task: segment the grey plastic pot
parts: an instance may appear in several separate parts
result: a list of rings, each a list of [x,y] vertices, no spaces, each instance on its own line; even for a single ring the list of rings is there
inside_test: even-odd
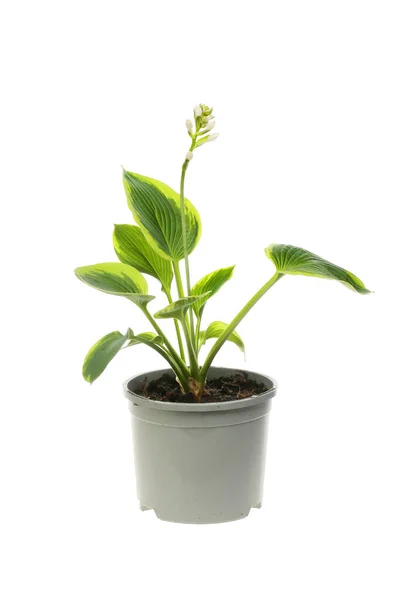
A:
[[[220,523],[245,518],[252,507],[260,508],[262,500],[268,423],[272,397],[276,394],[277,384],[273,379],[248,371],[250,378],[267,385],[267,392],[249,398],[220,403],[171,403],[152,400],[133,393],[144,384],[172,371],[167,368],[140,375],[125,382],[123,390],[129,402],[129,409],[132,414],[133,441],[137,494],[142,510],[153,509],[159,519],[179,523]],[[208,378],[227,376],[236,373],[234,369],[212,367]]]

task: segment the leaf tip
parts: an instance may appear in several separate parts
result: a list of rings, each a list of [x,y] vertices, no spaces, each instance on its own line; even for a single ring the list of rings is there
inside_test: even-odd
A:
[[[362,294],[363,295],[373,294],[376,292],[372,290],[370,290],[364,287],[359,290],[355,290],[358,292]]]
[[[84,365],[83,368],[82,375],[84,380],[91,385],[92,385],[95,380],[95,379],[92,378],[90,373],[86,373],[84,370]]]

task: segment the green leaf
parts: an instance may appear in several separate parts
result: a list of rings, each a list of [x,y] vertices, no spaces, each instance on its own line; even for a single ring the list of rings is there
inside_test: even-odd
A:
[[[128,334],[124,335],[117,331],[107,334],[94,344],[85,357],[82,371],[84,379],[90,383],[93,383],[102,373],[110,362],[116,355],[128,339]]]
[[[210,291],[208,297],[197,302],[193,307],[197,317],[202,316],[204,306],[208,299],[212,296],[231,278],[235,267],[231,266],[232,267],[223,268],[215,271],[207,275],[198,281],[193,287],[191,291],[193,295],[199,295]]]
[[[149,342],[159,345],[163,345],[164,340],[163,340],[162,336],[156,334],[152,332],[144,332],[135,336],[131,331],[131,335],[129,337],[129,344],[125,347],[128,347],[142,343]]]
[[[133,214],[135,220],[142,230],[148,242],[154,250],[164,258],[178,261],[184,258],[184,253],[179,194],[162,182],[130,172],[124,171],[123,180],[129,207]],[[188,253],[191,253],[199,241],[201,233],[201,221],[198,213],[189,200],[185,199],[185,208],[187,231],[187,241]]]
[[[75,270],[76,276],[82,281],[88,285],[103,292],[124,297],[130,300],[140,306],[144,306],[155,297],[147,294],[148,290],[146,281],[139,271],[132,266],[119,263],[100,263],[95,265],[80,267]]]
[[[208,339],[213,338],[219,338],[229,324],[219,321],[215,321],[210,324],[205,331],[200,331],[199,338],[199,349],[204,344],[205,344]],[[228,336],[228,341],[234,342],[243,353],[245,349],[243,341],[236,331],[234,331]]]
[[[209,134],[204,137],[197,140],[195,145],[196,147],[200,147],[201,145],[205,144],[210,136],[210,134]]]
[[[153,315],[156,318],[176,318],[180,319],[184,317],[188,308],[193,305],[204,297],[208,296],[209,292],[206,293],[199,296],[189,296],[178,300],[170,304]]]
[[[141,272],[151,275],[160,281],[164,290],[169,290],[173,278],[173,274],[170,260],[165,259],[156,252],[153,249],[146,239],[140,228],[136,226],[125,224],[127,225],[115,225],[113,235],[113,243],[116,254],[121,262],[132,266]]]
[[[308,251],[298,247],[280,244],[273,244],[265,249],[265,253],[273,262],[278,272],[284,274],[299,275],[303,275],[335,280],[339,281],[350,288],[359,293],[364,294],[371,293],[365,287],[362,281],[352,273]]]
[[[215,134],[212,132],[207,135],[197,140],[195,144],[195,148],[197,148],[206,143],[209,141],[212,141],[216,139],[216,136],[217,138],[219,134]],[[208,139],[211,138],[211,140]]]

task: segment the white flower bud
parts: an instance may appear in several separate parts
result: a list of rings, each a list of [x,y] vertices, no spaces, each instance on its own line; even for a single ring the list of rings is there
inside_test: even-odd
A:
[[[208,122],[204,131],[203,132],[203,133],[207,133],[213,129],[215,125],[215,120],[213,119],[212,121]]]
[[[194,107],[194,114],[196,118],[200,117],[202,114],[202,108],[198,105]]]
[[[188,151],[186,155],[186,160],[190,161],[190,159],[191,161],[193,157],[193,153],[190,151]]]
[[[206,141],[209,142],[213,141],[218,138],[219,134],[220,133],[217,133],[210,135]]]
[[[193,124],[191,120],[189,119],[187,119],[186,122],[186,127],[188,131],[191,131],[193,127]]]

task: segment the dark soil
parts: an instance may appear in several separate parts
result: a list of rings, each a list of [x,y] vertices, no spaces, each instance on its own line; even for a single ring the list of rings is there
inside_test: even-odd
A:
[[[208,381],[201,400],[202,403],[209,403],[213,402],[217,403],[246,398],[265,392],[267,388],[264,384],[260,384],[249,378],[245,372],[241,371],[230,376],[217,378]],[[136,394],[160,401],[182,403],[194,403],[195,399],[192,393],[182,393],[178,384],[172,376],[168,375],[164,375],[158,379],[149,383],[145,382],[140,389],[133,390]]]

